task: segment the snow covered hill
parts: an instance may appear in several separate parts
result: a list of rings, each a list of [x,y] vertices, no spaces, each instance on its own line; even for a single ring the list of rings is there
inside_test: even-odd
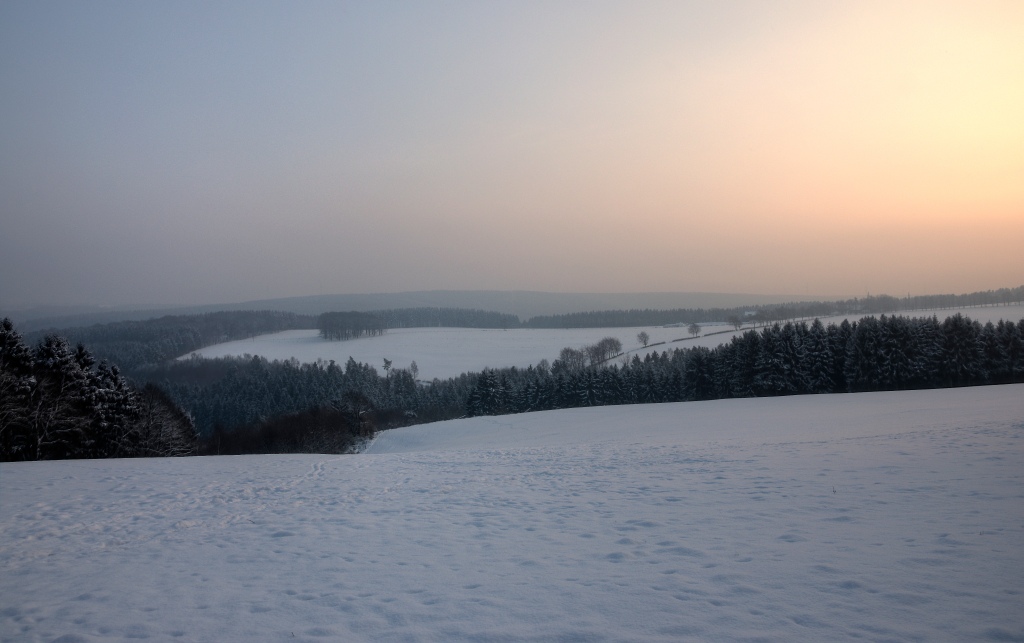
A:
[[[255,456],[183,459],[14,463],[0,465],[0,639],[15,641],[103,641],[137,639],[208,641],[629,641],[1024,640],[1024,385],[960,389],[581,409],[447,422],[385,432],[360,456]]]

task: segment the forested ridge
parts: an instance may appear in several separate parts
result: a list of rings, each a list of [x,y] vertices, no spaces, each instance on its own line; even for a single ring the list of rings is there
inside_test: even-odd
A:
[[[515,315],[474,309],[431,307],[410,308],[374,311],[372,314],[382,319],[387,328],[416,328],[433,327],[506,329],[520,327],[521,323],[519,317]]]
[[[329,340],[346,340],[366,336],[377,336],[386,332],[387,328],[383,320],[374,314],[355,312],[329,312],[320,314],[317,319],[317,327],[322,338]]]
[[[85,344],[95,356],[115,364],[128,373],[133,374],[140,368],[165,362],[207,346],[228,341],[253,337],[257,335],[295,329],[314,328],[316,324],[315,317],[279,311],[232,311],[179,316],[168,316],[142,321],[128,321],[99,324],[87,327],[52,329],[26,334],[26,341],[31,345],[50,335],[58,335],[66,338],[70,344]]]
[[[957,295],[952,294],[898,297],[883,295],[832,301],[810,301],[726,308],[641,309],[596,311],[532,317],[522,324],[524,328],[580,328],[658,326],[685,323],[725,322],[732,319],[766,323],[842,315],[866,315],[921,310],[1016,304],[1024,302],[1024,286]]]

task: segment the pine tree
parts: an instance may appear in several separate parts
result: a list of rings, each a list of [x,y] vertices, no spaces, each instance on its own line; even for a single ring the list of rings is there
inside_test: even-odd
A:
[[[914,327],[915,343],[917,347],[917,377],[915,383],[915,387],[932,387],[941,385],[940,376],[942,357],[942,329],[937,319],[934,315],[930,318],[918,319]]]
[[[805,344],[808,331],[806,324],[801,322],[799,323],[786,323],[782,328],[781,336],[783,353],[782,354],[786,364],[786,372],[788,379],[788,388],[795,393],[801,394],[808,392],[809,386],[800,365],[805,361]]]
[[[157,455],[150,452],[139,430],[138,422],[140,413],[138,396],[116,366],[110,366],[104,361],[99,366],[95,374],[90,377],[90,393],[92,405],[92,421],[91,430],[95,444],[93,457],[138,457],[144,455]]]
[[[982,360],[983,348],[980,337],[980,325],[958,313],[942,323],[943,359],[941,366],[943,376],[948,386],[974,383],[982,377]]]
[[[834,370],[834,356],[828,332],[820,320],[816,318],[808,330],[804,351],[804,358],[801,362],[801,379],[806,382],[808,393],[831,393],[835,391]]]
[[[1010,381],[1007,367],[1008,361],[1008,355],[1006,349],[1001,343],[994,324],[988,321],[982,329],[980,338],[983,348],[983,359],[982,368],[986,381],[1003,383]]]
[[[848,348],[856,327],[856,323],[851,324],[848,320],[844,319],[838,326],[828,325],[829,346],[831,350],[833,367],[832,378],[835,392],[847,392],[849,388],[846,372],[846,361]]]
[[[80,361],[87,361],[84,355],[73,352],[63,337],[48,334],[35,350],[34,359],[35,386],[32,391],[29,414],[30,430],[29,459],[57,459],[94,457],[94,441],[90,433],[89,403],[87,398],[89,378],[87,372],[82,369]]]
[[[0,459],[9,460],[20,460],[28,457],[30,423],[29,418],[30,397],[35,384],[32,374],[32,355],[9,318],[4,318],[0,323]]]
[[[795,368],[798,357],[792,331],[786,331],[778,323],[762,329],[760,348],[756,364],[755,389],[759,395],[786,395],[795,393],[799,390],[797,384],[799,378]]]
[[[198,434],[191,418],[173,403],[163,391],[153,384],[147,384],[139,394],[137,428],[142,446],[140,456],[186,456],[195,454],[198,442]]]
[[[726,399],[734,397],[730,385],[732,378],[731,366],[733,349],[733,344],[722,344],[710,351],[713,365],[712,371],[714,375],[712,384],[713,388],[713,399]]]
[[[882,390],[901,390],[908,387],[917,376],[916,341],[907,318],[896,316],[887,318],[884,314],[880,320],[878,331],[878,349],[875,355],[874,366],[877,373],[877,387]]]
[[[876,356],[879,350],[878,345],[879,334],[878,329],[878,320],[872,317],[864,317],[854,326],[845,355],[844,372],[849,391],[870,391],[878,389],[878,374],[876,368]]]
[[[1024,320],[1022,320],[1022,327],[1018,327],[1018,325],[1001,319],[996,327],[996,336],[1005,356],[1005,364],[1003,372],[1007,381],[1019,381],[1024,375],[1024,339],[1022,332],[1024,325]]]
[[[687,350],[684,368],[681,380],[683,400],[705,400],[712,399],[714,390],[714,382],[711,367],[711,360],[710,351],[704,347],[698,347]]]
[[[760,351],[760,336],[755,330],[748,330],[741,336],[733,338],[734,352],[732,363],[730,381],[730,388],[736,397],[751,397],[756,395],[755,382],[757,371],[757,362]]]

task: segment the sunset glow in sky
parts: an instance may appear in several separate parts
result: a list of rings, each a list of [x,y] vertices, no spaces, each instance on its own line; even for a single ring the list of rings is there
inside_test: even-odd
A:
[[[149,305],[208,303],[310,294],[452,289],[575,291],[699,291],[842,296],[973,291],[1024,284],[1024,2],[1000,2],[525,2],[0,2],[0,309],[45,304]]]

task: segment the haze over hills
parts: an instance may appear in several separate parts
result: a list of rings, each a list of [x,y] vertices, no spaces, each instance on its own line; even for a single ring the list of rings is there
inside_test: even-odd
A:
[[[417,305],[472,306],[521,315],[634,306],[692,307],[722,301],[635,294],[625,301],[562,293],[783,293],[834,298],[978,291],[1022,279],[1020,248],[1024,239],[1024,91],[1024,2],[756,3],[679,1],[667,2],[553,3],[354,3],[174,3],[2,3],[0,12],[0,311],[19,322],[67,315],[67,309],[32,311],[37,306],[102,306],[77,323],[165,313],[273,306],[271,298],[338,293],[388,293],[321,302],[307,296],[279,304],[284,309],[365,308]]]
[[[825,296],[766,295],[734,293],[683,292],[593,293],[567,293],[532,291],[451,290],[434,290],[391,293],[321,295],[255,300],[233,303],[141,309],[86,307],[43,307],[5,312],[25,332],[51,327],[65,328],[118,321],[147,319],[167,315],[195,314],[233,310],[271,310],[310,314],[341,310],[352,311],[367,311],[398,308],[441,307],[477,309],[517,315],[524,320],[537,315],[563,314],[596,310],[702,308],[771,304],[803,300],[831,299]]]

